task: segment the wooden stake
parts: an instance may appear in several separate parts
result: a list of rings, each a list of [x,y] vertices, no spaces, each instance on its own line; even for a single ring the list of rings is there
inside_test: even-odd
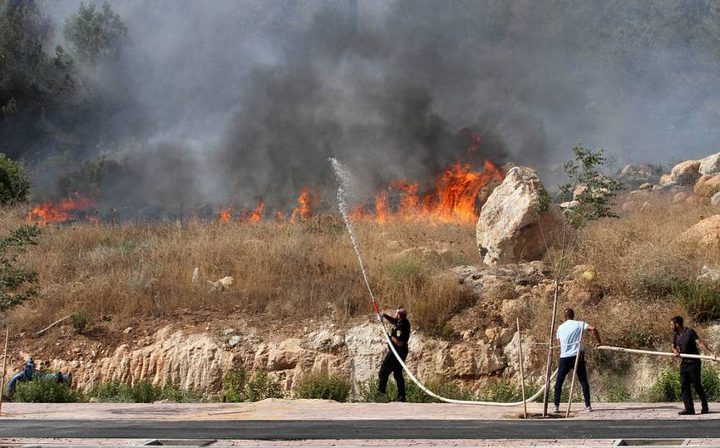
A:
[[[525,386],[524,371],[523,361],[524,359],[522,350],[521,333],[520,327],[519,318],[516,319],[518,338],[519,367],[520,371],[521,389],[523,404],[523,413],[524,419],[527,419],[527,407]]]
[[[573,394],[574,390],[575,380],[577,376],[577,372],[579,361],[581,355],[582,343],[582,335],[581,333],[580,340],[578,343],[578,350],[576,354],[576,359],[574,365],[573,372],[569,394],[568,405],[566,413],[566,418],[569,418],[572,404],[573,400]]]
[[[7,358],[9,335],[9,326],[6,329],[6,334],[4,351],[3,362],[2,376],[0,379],[0,415],[2,414],[1,409],[2,409],[3,397],[5,385],[5,379],[7,367]]]
[[[36,333],[37,337],[41,335],[58,324],[70,318],[71,316],[72,315],[68,315],[52,323],[48,326],[42,329]]]
[[[555,281],[553,305],[548,347],[545,378],[545,386],[543,402],[543,417],[547,416],[550,377],[553,357],[553,345],[558,301],[559,291],[559,277],[556,277]]]

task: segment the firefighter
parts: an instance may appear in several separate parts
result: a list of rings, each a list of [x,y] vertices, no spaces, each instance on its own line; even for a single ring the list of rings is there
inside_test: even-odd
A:
[[[378,394],[380,399],[386,399],[386,391],[389,375],[392,373],[396,382],[398,395],[397,401],[402,402],[406,402],[405,383],[403,373],[403,368],[391,350],[388,351],[379,370],[378,383]],[[410,323],[407,318],[406,310],[401,306],[396,309],[395,318],[383,313],[382,317],[391,323],[393,327],[390,333],[390,339],[393,346],[400,358],[404,361],[408,354],[408,343],[410,335]]]

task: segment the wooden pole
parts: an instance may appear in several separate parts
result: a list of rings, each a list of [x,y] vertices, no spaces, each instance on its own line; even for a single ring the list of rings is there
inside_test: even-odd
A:
[[[553,345],[558,301],[559,291],[559,275],[555,281],[554,295],[550,330],[548,348],[546,367],[543,404],[543,417],[547,416],[549,389],[551,371],[553,355]]]
[[[4,350],[3,363],[2,376],[0,379],[0,415],[2,414],[1,409],[2,409],[3,397],[5,385],[5,379],[7,367],[7,358],[9,335],[9,327],[6,327],[6,334]]]
[[[578,342],[578,348],[576,353],[576,357],[574,365],[573,372],[569,394],[568,405],[566,413],[566,418],[569,418],[573,399],[573,394],[574,390],[575,380],[577,376],[577,371],[581,354],[582,344],[582,333]]]
[[[523,413],[524,419],[527,419],[527,407],[525,386],[524,371],[524,367],[523,363],[524,359],[522,349],[522,342],[519,318],[516,319],[518,338],[519,367],[521,384],[521,389],[523,405]]]

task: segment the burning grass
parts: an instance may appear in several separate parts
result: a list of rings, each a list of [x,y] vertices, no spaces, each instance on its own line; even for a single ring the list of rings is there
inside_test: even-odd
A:
[[[131,317],[162,317],[179,310],[243,313],[249,315],[270,315],[274,319],[304,319],[327,315],[341,321],[370,311],[367,296],[347,234],[339,217],[319,215],[297,223],[258,222],[253,224],[233,222],[199,222],[123,225],[83,223],[44,226],[39,245],[23,257],[23,262],[40,274],[40,298],[13,310],[8,316],[14,328],[31,329],[64,315],[83,310],[96,318],[108,315]],[[459,262],[471,262],[475,259],[474,227],[465,225],[394,222],[383,225],[362,221],[358,226],[359,236],[375,292],[388,309],[401,303],[419,310],[437,298],[439,308],[452,301],[454,293],[462,296],[461,288],[436,275]],[[411,253],[402,251],[425,245],[428,257],[413,259],[414,267],[407,270],[395,267],[403,257],[413,258]],[[0,215],[0,227],[9,229],[23,222],[23,212],[17,210]],[[234,277],[234,285],[222,292],[209,290],[207,283],[229,275]],[[415,325],[434,327],[433,319],[420,310]],[[197,267],[201,276],[198,282],[192,283],[192,271]]]

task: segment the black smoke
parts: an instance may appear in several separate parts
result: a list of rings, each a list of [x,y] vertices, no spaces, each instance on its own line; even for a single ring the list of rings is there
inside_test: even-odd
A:
[[[250,204],[261,194],[274,207],[289,207],[305,184],[328,194],[334,187],[326,158],[336,155],[371,187],[401,176],[428,183],[447,163],[468,157],[469,129],[480,135],[483,143],[472,158],[531,164],[550,174],[558,161],[567,158],[574,143],[604,147],[622,162],[665,162],[715,152],[720,114],[720,9],[713,1],[678,2],[666,0],[629,2],[561,1],[370,0],[344,1],[266,0],[224,1],[127,0],[112,5],[126,22],[129,40],[120,58],[93,70],[87,98],[76,114],[65,112],[55,125],[82,129],[69,151],[77,155],[72,164],[37,171],[38,185],[52,185],[58,175],[66,180],[82,170],[79,164],[104,155],[119,164],[94,178],[103,201],[113,206],[169,205],[186,207],[233,202]],[[78,1],[41,3],[58,28],[77,7]],[[57,158],[56,146],[43,140],[35,159]],[[47,187],[43,194],[58,193]]]

